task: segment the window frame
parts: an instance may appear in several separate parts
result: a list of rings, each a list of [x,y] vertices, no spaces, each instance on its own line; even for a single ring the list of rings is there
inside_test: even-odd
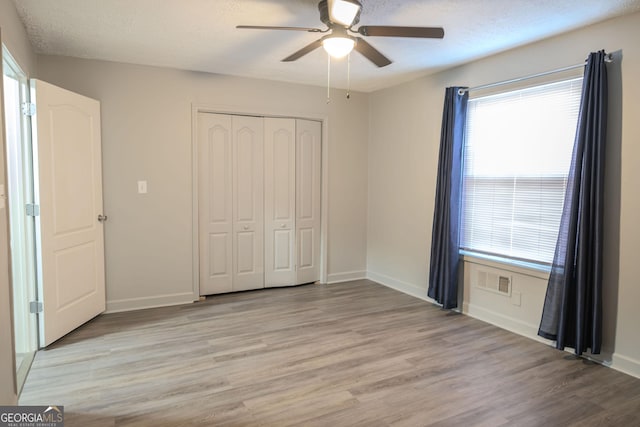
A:
[[[541,273],[549,273],[554,256],[548,262],[539,260],[522,258],[503,253],[494,253],[472,248],[465,247],[464,236],[465,225],[463,212],[465,211],[466,193],[467,190],[465,182],[466,174],[466,166],[464,160],[461,179],[462,183],[462,198],[460,206],[460,230],[459,253],[463,260],[482,260],[487,262],[496,263]],[[566,83],[573,84],[581,90],[583,77],[582,73],[578,74],[573,74],[560,77],[556,79],[547,79],[543,81],[537,81],[533,84],[516,86],[510,85],[507,89],[495,90],[479,94],[470,98],[469,103],[480,100],[512,93],[521,93],[528,90],[533,90],[560,83]],[[467,113],[467,118],[465,124],[465,139],[463,145],[463,159],[466,160],[468,144],[467,137],[467,127],[469,123],[469,116]],[[576,110],[579,111],[580,105],[580,97],[578,94],[577,101]],[[571,140],[570,147],[571,152],[573,149],[575,135]],[[565,175],[565,184],[568,173],[568,166]],[[577,111],[576,114],[576,125],[573,129],[577,128]],[[561,217],[562,208],[560,208],[559,216]],[[562,198],[564,200],[565,187]],[[549,176],[558,176],[550,174]]]

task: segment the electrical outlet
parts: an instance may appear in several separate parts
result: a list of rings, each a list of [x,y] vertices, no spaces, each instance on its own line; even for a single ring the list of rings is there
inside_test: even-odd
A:
[[[137,182],[138,188],[138,193],[141,194],[146,194],[147,192],[147,181],[139,181]]]

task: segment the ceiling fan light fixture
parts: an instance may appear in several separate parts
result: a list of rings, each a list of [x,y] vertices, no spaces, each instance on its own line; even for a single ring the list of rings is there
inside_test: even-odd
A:
[[[329,12],[332,22],[340,24],[349,27],[353,24],[360,11],[362,6],[358,0],[329,0]]]
[[[342,58],[349,54],[353,49],[355,45],[355,41],[353,38],[346,36],[335,36],[331,37],[327,37],[322,40],[323,47],[328,54],[332,57],[337,59]]]

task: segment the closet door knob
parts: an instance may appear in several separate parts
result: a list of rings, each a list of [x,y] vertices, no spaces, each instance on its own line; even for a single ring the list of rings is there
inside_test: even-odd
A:
[[[243,226],[243,230],[247,231],[248,229],[249,231],[249,227],[250,226],[247,225]]]
[[[98,219],[99,222],[103,222],[107,221],[107,215],[105,215],[99,214],[97,219]]]

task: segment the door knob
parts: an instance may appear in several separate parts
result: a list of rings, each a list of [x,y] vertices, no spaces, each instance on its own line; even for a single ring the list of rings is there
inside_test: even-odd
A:
[[[243,228],[245,231],[248,230],[249,230],[249,226],[245,225]]]
[[[281,228],[286,228],[286,224],[281,224]]]
[[[104,222],[108,220],[107,215],[105,215],[99,214],[97,219],[98,219],[99,222]]]

